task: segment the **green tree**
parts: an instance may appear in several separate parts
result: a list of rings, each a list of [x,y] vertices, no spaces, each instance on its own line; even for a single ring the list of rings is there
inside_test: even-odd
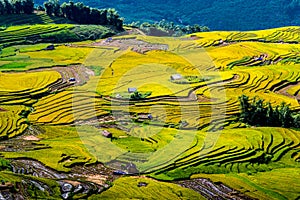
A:
[[[0,15],[6,14],[5,13],[5,6],[3,2],[1,0],[0,3]]]
[[[52,2],[47,1],[49,2],[44,2],[44,4],[45,10],[47,15],[51,16],[53,13],[53,4],[50,3]]]
[[[282,127],[291,127],[292,125],[293,120],[292,115],[292,113],[290,109],[289,105],[287,105],[287,104],[283,102],[280,106],[279,113],[279,119]]]
[[[249,101],[249,97],[245,95],[243,95],[239,97],[239,100],[241,109],[240,120],[245,123],[247,122],[250,114],[250,106],[251,108]]]
[[[44,5],[47,15],[52,16],[52,15],[59,16],[61,15],[60,4],[59,5],[59,0],[50,0],[46,2],[44,2]]]
[[[239,99],[241,110],[239,118],[240,121],[246,123],[250,125],[260,126],[264,126],[285,127],[285,128],[292,127],[300,127],[300,114],[296,113],[291,110],[289,105],[283,102],[280,106],[273,108],[270,102],[264,104],[264,100],[256,98],[257,97],[253,98],[252,103],[250,103],[249,97],[245,95],[241,95]]]
[[[14,11],[15,9],[14,13],[18,14],[23,13],[23,9],[22,2],[19,0],[15,0],[13,1],[12,2],[13,6],[14,4]]]
[[[34,11],[34,4],[33,0],[23,0],[22,3],[22,9],[25,14],[32,14]]]
[[[6,0],[2,1],[4,2],[5,12],[5,14],[12,14],[14,10],[13,7],[13,6],[10,1]]]

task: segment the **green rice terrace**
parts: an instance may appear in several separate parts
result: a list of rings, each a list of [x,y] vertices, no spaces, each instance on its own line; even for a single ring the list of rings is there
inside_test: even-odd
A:
[[[300,58],[300,27],[285,27],[274,29],[243,32],[203,32],[177,37],[161,37],[149,36],[137,28],[125,27],[123,33],[110,26],[96,25],[78,25],[72,20],[51,16],[40,12],[29,15],[26,19],[21,15],[1,16],[0,45],[1,49],[0,56],[0,199],[201,199],[300,199],[300,193]]]

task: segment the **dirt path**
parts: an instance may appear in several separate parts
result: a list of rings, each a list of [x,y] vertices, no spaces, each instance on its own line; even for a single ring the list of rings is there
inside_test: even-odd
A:
[[[94,76],[94,72],[86,67],[82,65],[69,65],[71,66],[60,67],[60,66],[49,68],[42,68],[38,69],[30,70],[31,72],[36,71],[34,72],[43,71],[56,71],[61,74],[61,79],[54,83],[50,85],[49,86],[50,90],[53,91],[61,91],[67,88],[74,86],[82,85],[86,83],[89,80],[90,76]]]

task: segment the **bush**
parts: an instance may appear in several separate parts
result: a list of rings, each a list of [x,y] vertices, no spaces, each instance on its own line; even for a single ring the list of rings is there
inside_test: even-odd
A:
[[[0,158],[0,168],[1,172],[3,170],[11,170],[11,166],[9,161],[3,158]]]
[[[137,91],[133,93],[130,97],[131,100],[141,100],[146,98],[152,94],[152,92],[149,92],[141,93]]]

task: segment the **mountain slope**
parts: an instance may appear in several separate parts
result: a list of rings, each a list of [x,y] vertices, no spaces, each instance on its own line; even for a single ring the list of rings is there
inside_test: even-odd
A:
[[[213,30],[248,30],[272,28],[281,26],[300,25],[299,14],[298,12],[299,4],[297,0],[272,0],[268,1],[248,0],[244,1],[240,0],[180,0],[176,1],[166,0],[165,1],[155,0],[150,1],[140,0],[135,1],[131,0],[118,0],[106,1],[84,0],[83,2],[89,6],[101,8],[109,7],[113,7],[117,9],[123,18],[125,16],[126,22],[137,21],[160,21],[161,19],[165,19],[169,21],[174,21],[178,23],[189,24],[196,24],[205,25],[209,27]],[[36,3],[42,4],[44,0],[37,0]],[[291,10],[286,8],[290,5],[294,6]]]

